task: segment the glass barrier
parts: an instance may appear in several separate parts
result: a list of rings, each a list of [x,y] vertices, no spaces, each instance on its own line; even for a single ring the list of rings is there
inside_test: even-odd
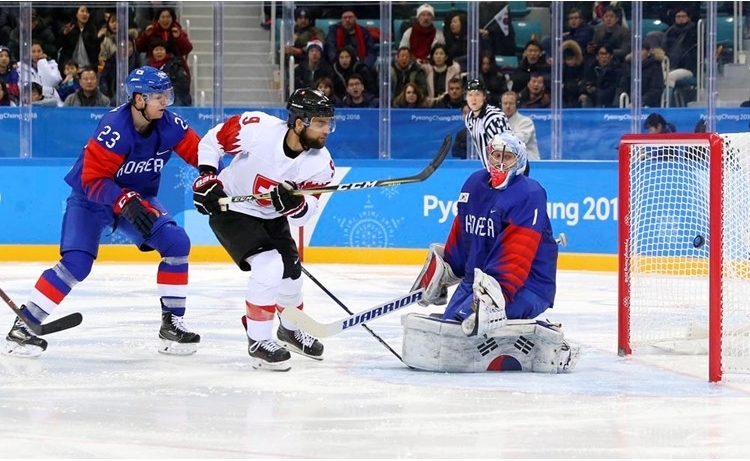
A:
[[[742,2],[700,2],[695,10],[676,8],[676,2],[620,2],[618,7],[593,7],[599,3],[545,2],[297,2],[89,2],[85,3],[23,2],[0,5],[0,103],[0,125],[4,130],[2,156],[36,157],[37,139],[45,137],[56,117],[65,127],[65,116],[48,117],[40,111],[49,107],[87,106],[112,107],[128,102],[124,81],[129,72],[140,65],[152,65],[166,71],[173,81],[176,111],[186,108],[215,124],[240,109],[283,110],[289,93],[302,85],[327,89],[357,133],[337,129],[336,138],[373,158],[420,158],[444,137],[442,131],[461,132],[463,81],[479,77],[488,89],[488,100],[508,113],[526,114],[535,125],[541,159],[574,159],[582,131],[607,129],[607,117],[618,117],[628,132],[645,132],[644,120],[654,112],[681,120],[681,131],[703,118],[706,130],[713,131],[718,123],[717,108],[738,107],[750,97],[747,90],[750,79],[744,47],[750,34]],[[697,109],[697,119],[689,124],[672,110]],[[434,142],[408,143],[409,131]],[[465,157],[476,158],[472,143],[468,142]],[[565,119],[583,124],[572,127]],[[520,96],[503,98],[509,91]]]

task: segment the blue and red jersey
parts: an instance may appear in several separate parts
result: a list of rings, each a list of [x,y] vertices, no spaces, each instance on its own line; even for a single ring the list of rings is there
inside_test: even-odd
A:
[[[111,206],[124,189],[135,191],[146,197],[157,196],[162,170],[174,151],[187,163],[197,167],[197,148],[200,138],[180,116],[165,110],[162,117],[151,122],[150,131],[146,134],[142,134],[136,130],[130,104],[125,104],[105,114],[74,165],[65,177],[65,181],[78,193],[85,195],[89,201]]]

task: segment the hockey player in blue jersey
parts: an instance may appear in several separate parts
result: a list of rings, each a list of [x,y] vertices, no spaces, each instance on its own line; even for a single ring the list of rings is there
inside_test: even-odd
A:
[[[412,289],[425,288],[424,300],[419,304],[448,304],[441,316],[405,315],[404,361],[413,367],[438,371],[518,370],[552,372],[568,370],[574,365],[577,354],[564,340],[560,327],[532,320],[554,306],[558,249],[546,210],[547,196],[545,189],[535,180],[523,175],[527,157],[524,143],[512,132],[507,131],[493,136],[483,156],[485,168],[474,173],[466,180],[458,196],[457,213],[444,246],[436,244],[431,245],[426,263]],[[520,336],[537,338],[536,343],[519,348],[515,345]],[[447,288],[456,284],[457,288],[448,301]],[[490,340],[494,345],[483,346]]]
[[[126,79],[126,86],[129,102],[106,113],[65,179],[71,188],[63,218],[59,262],[41,274],[22,310],[35,322],[42,323],[66,297],[75,285],[87,277],[97,256],[102,232],[119,228],[142,252],[156,250],[161,256],[156,278],[163,320],[158,334],[163,343],[159,353],[186,355],[196,351],[201,336],[188,330],[183,321],[186,303],[190,241],[184,229],[179,227],[157,199],[162,169],[174,151],[187,163],[196,167],[199,137],[182,118],[165,109],[173,102],[173,87],[168,75],[154,68],[146,66],[133,70]],[[46,350],[47,341],[33,334],[21,319],[17,317],[6,339],[7,345],[3,352],[9,355],[36,356]]]

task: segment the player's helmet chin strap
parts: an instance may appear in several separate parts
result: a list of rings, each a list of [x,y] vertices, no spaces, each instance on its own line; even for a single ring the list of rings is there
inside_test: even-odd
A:
[[[135,97],[133,97],[132,102],[133,107],[139,112],[140,112],[144,119],[149,123],[152,121],[146,114],[145,110],[146,106],[145,96],[142,95],[144,102],[143,108],[138,108],[135,104]]]

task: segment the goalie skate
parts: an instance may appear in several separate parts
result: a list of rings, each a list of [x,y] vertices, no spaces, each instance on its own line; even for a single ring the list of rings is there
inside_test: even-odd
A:
[[[158,334],[162,344],[157,352],[167,355],[191,355],[196,353],[198,345],[200,342],[200,335],[189,331],[185,325],[182,317],[175,315],[168,311],[162,311],[162,324]]]
[[[46,340],[35,335],[21,319],[17,317],[11,329],[6,337],[6,345],[2,352],[5,355],[28,358],[39,357],[46,349],[48,344]]]

